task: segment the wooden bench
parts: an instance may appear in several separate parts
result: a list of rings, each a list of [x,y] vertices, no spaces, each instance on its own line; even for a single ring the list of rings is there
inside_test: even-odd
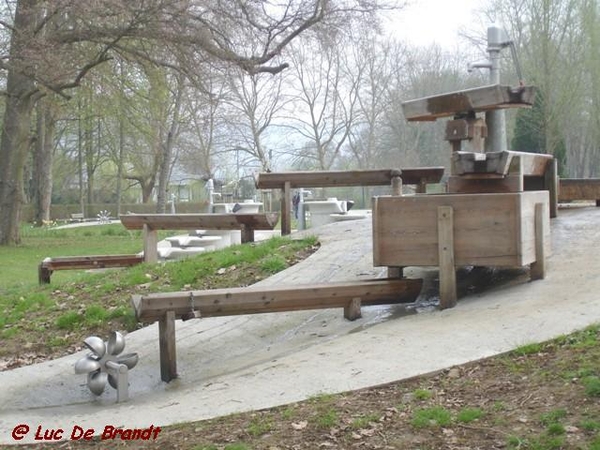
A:
[[[291,190],[295,188],[319,188],[365,186],[382,186],[394,184],[398,190],[402,184],[417,185],[416,193],[425,193],[427,184],[440,182],[444,172],[444,167],[424,167],[423,168],[383,169],[342,171],[301,171],[260,173],[255,176],[255,184],[258,189],[281,189],[281,225],[282,235],[291,234]]]
[[[80,222],[84,221],[84,214],[82,213],[71,213],[70,216],[70,222]]]
[[[350,321],[361,317],[361,305],[371,305],[405,303],[414,302],[421,291],[422,279],[380,279],[375,280],[325,284],[319,284],[289,287],[254,287],[147,294],[132,296],[132,302],[138,321],[147,322],[159,321],[159,339],[161,380],[168,382],[177,377],[176,356],[175,320],[197,318],[331,308],[344,307],[344,317]]]
[[[128,267],[139,264],[143,262],[143,257],[136,255],[124,254],[126,255],[104,255],[82,256],[56,257],[46,258],[38,265],[38,276],[39,284],[46,284],[50,283],[51,274],[57,270],[90,269],[109,268]]]
[[[241,243],[254,242],[254,230],[273,230],[279,220],[279,213],[230,214],[134,214],[120,215],[120,219],[125,228],[133,230],[143,230],[144,252],[144,261],[152,263],[159,261],[157,248],[158,240],[157,230],[188,230],[203,229],[226,230],[241,230]]]
[[[595,200],[597,207],[600,207],[600,179],[596,178],[597,179],[559,179],[559,201],[588,200]]]

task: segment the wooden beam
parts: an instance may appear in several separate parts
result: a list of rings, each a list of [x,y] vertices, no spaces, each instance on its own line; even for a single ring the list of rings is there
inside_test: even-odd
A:
[[[175,315],[173,311],[166,311],[159,319],[159,342],[161,379],[165,382],[169,382],[177,377],[176,348],[175,323]]]
[[[291,188],[307,188],[351,186],[380,186],[389,185],[393,177],[401,176],[404,184],[439,183],[444,173],[444,167],[421,167],[423,168],[385,169],[342,171],[301,171],[260,173],[255,176],[256,187],[260,189],[283,189],[284,183],[289,182]]]
[[[277,224],[279,217],[279,213],[241,213],[239,214],[232,213],[228,214],[134,214],[120,215],[120,219],[125,228],[130,229],[143,229],[146,224],[151,230],[174,230],[205,229],[226,230],[241,229],[242,225],[249,226],[257,230],[272,230]]]
[[[514,88],[509,86],[494,85],[475,88],[426,97],[404,102],[402,106],[405,118],[409,121],[433,121],[445,117],[456,116],[471,112],[481,112],[499,109],[519,107],[530,107],[534,102],[535,88],[531,86],[526,86]]]
[[[289,311],[346,307],[354,298],[360,298],[363,306],[367,305],[405,303],[413,302],[419,295],[422,285],[422,279],[397,279],[393,280],[380,279],[368,281],[356,281],[340,283],[307,285],[300,285],[292,287],[254,287],[161,293],[132,296],[132,303],[138,320],[148,322],[157,320],[164,315],[165,311],[173,311],[176,318],[188,317],[191,307],[202,317],[209,317]]]
[[[301,171],[279,172],[260,173],[255,177],[256,187],[259,189],[264,189],[283,188],[285,182],[289,182],[291,188],[310,187],[327,187],[350,186],[377,186],[389,184],[394,173],[400,174],[397,169],[378,169],[376,170],[329,171]]]
[[[50,278],[53,271],[58,270],[93,269],[102,268],[110,268],[127,267],[139,264],[143,262],[143,257],[131,254],[123,255],[91,255],[58,257],[46,258],[38,265],[38,278],[40,284],[50,283]]]
[[[440,293],[440,309],[444,309],[454,307],[457,301],[455,261],[454,256],[454,235],[453,208],[449,206],[441,206],[437,208],[438,236],[439,279]]]

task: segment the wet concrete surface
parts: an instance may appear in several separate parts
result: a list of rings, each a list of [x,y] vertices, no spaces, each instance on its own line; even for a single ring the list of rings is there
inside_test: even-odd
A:
[[[495,270],[487,268],[464,268],[459,271],[460,303],[451,310],[437,311],[437,269],[406,268],[408,278],[423,277],[426,283],[417,304],[363,307],[363,318],[354,322],[345,321],[341,309],[202,319],[177,323],[177,356],[180,378],[168,384],[160,380],[158,353],[158,328],[156,324],[127,335],[125,352],[139,352],[140,361],[130,374],[130,401],[117,405],[115,391],[109,388],[97,399],[85,387],[85,376],[74,374],[74,363],[86,352],[0,374],[0,443],[14,443],[9,432],[19,423],[67,429],[75,425],[102,430],[104,426],[146,427],[202,419],[293,402],[324,392],[338,392],[380,384],[440,369],[506,351],[528,342],[544,340],[600,321],[600,258],[595,254],[600,244],[600,208],[574,208],[560,211],[560,216],[552,221],[553,254],[548,260],[548,275],[544,281],[529,282],[527,269]],[[306,233],[318,233],[322,248],[300,264],[259,283],[263,285],[295,284],[383,277],[386,269],[372,267],[371,220],[331,224]]]

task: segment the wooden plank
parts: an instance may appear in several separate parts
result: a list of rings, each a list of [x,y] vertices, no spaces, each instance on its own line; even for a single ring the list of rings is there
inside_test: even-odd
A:
[[[480,87],[421,98],[403,102],[402,106],[405,118],[409,121],[433,121],[445,117],[455,116],[471,112],[481,112],[505,108],[522,107],[530,107],[533,103],[536,89],[532,86],[526,86],[514,88],[509,86],[494,85]]]
[[[363,186],[375,186],[388,185],[391,181],[392,176],[400,172],[396,169],[375,169],[373,170],[328,171],[301,171],[279,172],[259,173],[255,178],[255,184],[258,189],[267,189],[282,188],[286,182],[290,182],[290,188],[313,187]]]
[[[545,242],[546,236],[545,223],[545,218],[547,215],[543,203],[535,203],[535,248],[536,260],[530,266],[530,276],[532,280],[544,279],[546,272],[546,259],[545,250],[546,246]]]
[[[536,191],[532,192],[480,194],[450,194],[419,196],[389,197],[378,197],[374,199],[373,218],[373,253],[375,266],[439,266],[437,223],[437,208],[441,206],[449,206],[453,208],[454,220],[454,254],[456,266],[485,266],[516,267],[531,263],[535,258],[533,244],[533,204],[537,202],[548,203],[548,191]],[[529,228],[522,230],[520,226],[520,220],[524,220]],[[527,243],[522,250],[519,246],[523,240]],[[517,205],[523,205],[524,211]]]
[[[393,177],[401,176],[404,184],[437,183],[441,180],[444,172],[444,166],[431,167],[394,169],[384,169],[341,171],[302,171],[280,172],[260,173],[256,175],[255,180],[256,187],[260,189],[282,189],[285,182],[289,182],[291,188],[303,188],[361,186],[378,186],[389,185]]]
[[[291,188],[291,184],[289,181],[285,181],[282,186],[281,211],[281,235],[287,235],[291,234],[291,205],[292,199]]]
[[[438,246],[440,298],[440,309],[444,309],[454,307],[457,301],[456,280],[456,274],[454,256],[454,238],[453,209],[449,206],[439,206],[437,210]]]
[[[256,230],[272,230],[277,224],[279,217],[279,213],[241,213],[239,214],[231,213],[229,214],[134,214],[120,215],[120,219],[125,228],[130,229],[143,229],[144,225],[148,225],[152,230],[178,230],[205,229],[224,230],[241,229],[242,225],[250,226]]]
[[[573,178],[569,179],[561,178],[559,181],[559,192],[558,199],[561,201],[586,200],[600,200],[600,178],[590,179],[575,179]]]
[[[123,255],[88,255],[47,258],[41,262],[46,267],[52,270],[85,269],[123,267],[134,265],[143,262],[143,257],[132,254],[125,254]]]
[[[176,347],[175,324],[175,315],[173,311],[167,311],[159,318],[159,339],[160,361],[161,380],[165,382],[169,382],[177,377]]]
[[[340,283],[305,285],[299,285],[291,287],[256,287],[221,289],[198,291],[187,291],[149,294],[142,296],[132,296],[132,303],[138,320],[146,322],[154,321],[161,317],[167,310],[174,311],[177,318],[187,317],[191,307],[202,317],[208,317],[315,309],[346,307],[354,298],[360,298],[363,306],[369,305],[403,303],[413,302],[419,295],[422,285],[422,279],[411,279],[393,280],[379,279],[368,281],[356,281]]]
[[[55,257],[45,259],[38,265],[38,280],[40,284],[45,284],[50,283],[51,275],[53,271],[60,270],[94,269],[99,268],[110,268],[127,267],[139,264],[143,262],[143,257],[136,255],[85,255],[83,256]]]

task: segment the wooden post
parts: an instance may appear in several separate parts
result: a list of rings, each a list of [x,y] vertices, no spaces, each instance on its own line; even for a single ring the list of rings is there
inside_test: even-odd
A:
[[[175,315],[174,311],[167,311],[159,320],[159,338],[160,360],[161,379],[165,382],[169,382],[177,377],[176,345],[175,334]]]
[[[145,223],[143,226],[143,237],[144,245],[143,249],[144,253],[144,261],[148,263],[156,263],[158,260],[158,249],[157,251],[158,238],[157,231],[152,228]]]
[[[254,229],[250,226],[246,224],[243,224],[241,228],[241,243],[255,242],[254,241]]]
[[[353,321],[362,317],[361,308],[361,298],[353,298],[344,308],[344,318],[350,321]]]
[[[395,196],[401,196],[402,194],[402,180],[401,176],[396,176],[392,177],[392,195]]]
[[[291,185],[289,181],[285,181],[282,192],[281,207],[281,235],[287,235],[291,234]]]
[[[399,176],[393,176],[392,179],[392,196],[402,196],[402,178]],[[403,278],[403,267],[396,266],[394,267],[387,267],[387,274],[388,278]]]
[[[446,206],[440,206],[437,208],[438,228],[438,246],[439,268],[440,300],[440,309],[444,309],[454,307],[457,301],[456,282],[456,275],[454,263],[454,248],[453,211],[452,207]]]
[[[545,278],[545,273],[546,269],[545,264],[545,248],[544,205],[541,203],[535,203],[535,253],[536,261],[530,265],[530,277],[532,281]]]
[[[558,203],[558,187],[557,164],[557,159],[553,158],[546,166],[546,170],[544,174],[544,183],[545,189],[549,191],[549,195],[550,217],[553,218],[557,217]]]
[[[39,264],[38,269],[38,281],[40,285],[43,284],[49,284],[50,282],[52,272],[49,268],[45,267],[43,262]]]

